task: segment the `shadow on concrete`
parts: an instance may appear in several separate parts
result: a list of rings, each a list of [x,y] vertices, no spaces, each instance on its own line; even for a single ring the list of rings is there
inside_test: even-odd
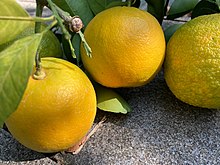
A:
[[[15,161],[13,162],[27,161],[39,159],[41,159],[45,157],[46,156],[42,154],[31,150],[23,146],[13,138],[12,137],[10,133],[3,129],[1,129],[0,132],[0,160],[3,161]]]
[[[167,86],[163,77],[163,73],[161,71],[153,81],[143,87],[135,88],[117,89],[117,92],[126,100],[127,100],[133,110],[128,115],[110,113],[99,110],[96,117],[95,123],[99,122],[103,116],[107,116],[107,120],[103,125],[86,144],[81,152],[77,155],[72,156],[67,154],[63,156],[68,163],[69,164],[83,165],[84,164],[108,164],[109,162],[113,164],[117,163],[130,164],[153,163],[182,164],[183,162],[191,164],[202,163],[212,164],[218,162],[220,154],[219,152],[220,134],[220,120],[219,122],[220,112],[216,110],[195,107],[184,103],[177,99],[171,92]],[[206,157],[201,156],[206,154]]]

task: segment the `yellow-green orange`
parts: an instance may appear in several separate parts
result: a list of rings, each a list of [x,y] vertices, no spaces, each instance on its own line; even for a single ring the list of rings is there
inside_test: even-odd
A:
[[[41,57],[55,57],[60,58],[63,56],[62,51],[62,49],[60,43],[58,39],[53,32],[49,30],[50,31],[45,32],[43,36],[38,50]],[[4,49],[8,46],[12,44],[14,41],[30,35],[35,33],[35,24],[33,23],[22,32],[16,36],[16,37],[14,40],[1,45],[0,46],[0,51]],[[40,32],[41,31],[45,30],[46,26],[45,24],[42,24],[41,28]]]
[[[85,38],[92,50],[92,58],[89,58],[86,54],[84,47],[81,44],[81,53],[83,64],[96,82],[108,87],[132,87],[144,85],[152,79],[160,69],[164,59],[165,49],[165,41],[163,32],[161,26],[153,16],[146,12],[133,7],[114,7],[103,11],[96,15],[93,20],[90,21],[85,30]]]
[[[220,14],[214,14],[212,15],[200,16],[188,22],[178,29],[171,38],[168,44],[167,49],[164,72],[165,72],[165,78],[168,86],[175,96],[184,102],[196,106],[207,108],[220,108],[220,20]]]
[[[96,112],[96,97],[94,89],[90,81],[84,73],[76,66],[64,60],[50,57],[42,58],[42,67],[47,76],[42,80],[36,80],[30,77],[28,84],[22,99],[16,111],[6,120],[6,124],[9,130],[12,134],[20,143],[29,148],[36,151],[45,153],[61,151],[65,150],[77,143],[82,138],[86,135],[93,123]]]

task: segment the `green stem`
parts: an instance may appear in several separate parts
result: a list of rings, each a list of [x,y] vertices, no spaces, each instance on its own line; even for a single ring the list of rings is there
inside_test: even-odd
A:
[[[76,58],[75,51],[72,45],[70,38],[71,37],[69,33],[66,29],[64,25],[63,26],[63,21],[68,25],[72,23],[72,21],[71,23],[73,17],[71,17],[71,15],[69,13],[64,11],[51,1],[52,0],[47,0],[49,5],[49,7],[50,7],[62,30],[66,39],[66,41],[67,39],[72,53],[73,58]],[[87,56],[92,57],[91,52],[92,52],[91,49],[85,39],[83,34],[80,29],[80,31],[78,32],[82,41],[84,47],[86,51]]]
[[[81,30],[77,33],[80,35],[84,48],[86,51],[87,56],[91,58],[92,58],[92,53],[91,55],[92,51],[85,39],[84,35],[81,31]]]
[[[131,7],[132,1],[133,0],[127,0],[127,4],[128,2],[127,6],[130,7]]]
[[[72,45],[71,40],[68,40],[68,41],[70,48],[71,52],[75,52],[75,50]],[[74,53],[72,53],[72,57],[75,58],[76,58],[76,54]]]
[[[39,52],[37,52],[35,58],[35,60],[36,70],[34,74],[38,76],[41,70],[41,63],[40,65],[41,61],[41,60]]]
[[[37,1],[36,12],[36,16],[38,17],[42,17],[43,9],[44,5],[43,7],[39,2],[40,1]],[[41,22],[36,22],[35,25],[35,33],[39,33],[41,29]]]
[[[58,13],[57,8],[54,3],[50,0],[47,0],[50,7],[54,15],[54,16],[56,19],[59,25],[60,26],[63,33],[66,39],[68,40],[72,37],[71,36],[67,30],[66,29],[64,25],[63,26],[63,21],[60,17]]]
[[[57,20],[55,20],[44,29],[43,33],[46,32],[52,28],[57,24]]]
[[[35,57],[36,69],[36,70],[33,75],[33,78],[37,80],[41,80],[45,78],[46,75],[44,71],[42,71],[41,64],[41,60],[39,56],[39,52],[37,52]]]
[[[72,56],[75,58],[76,58],[75,51],[72,45],[71,40],[71,36],[70,34],[65,27],[63,23],[63,18],[64,19],[68,19],[68,20],[72,17],[68,14],[70,13],[65,12],[62,10],[57,6],[50,0],[47,0],[48,4],[52,11],[57,21],[59,26],[60,26],[65,38],[68,42],[70,47]],[[61,14],[62,18],[60,16]],[[65,21],[67,20],[64,20]]]
[[[56,5],[56,9],[60,17],[67,23],[70,21],[72,17],[71,16],[68,12],[64,11],[60,8],[57,6]]]
[[[41,69],[42,65],[41,67],[41,58],[39,52],[39,51],[38,49],[35,57],[35,60],[36,70],[34,74],[35,78],[41,75],[42,70]],[[37,0],[36,13],[36,17],[42,17],[43,7],[44,6],[41,6],[38,2]],[[35,22],[35,33],[40,33],[41,29],[41,22]]]
[[[27,21],[42,22],[46,22],[53,21],[54,20],[54,16],[46,17],[45,18],[39,17],[19,17],[15,16],[17,17],[11,16],[0,16],[0,20],[8,20],[23,21]]]
[[[41,62],[41,58],[39,52],[37,51],[35,58],[35,65],[36,69],[33,75],[33,78],[37,80],[41,80],[45,78],[46,74],[45,73],[42,69]],[[51,29],[51,28],[57,24],[57,20],[54,20],[53,22],[44,29],[45,30],[41,32],[44,33]]]

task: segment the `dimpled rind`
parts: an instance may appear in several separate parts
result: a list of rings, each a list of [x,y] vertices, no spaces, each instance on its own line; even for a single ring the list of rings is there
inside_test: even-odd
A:
[[[84,34],[85,38],[92,50],[92,58],[88,57],[82,43],[81,48],[81,55],[84,66],[91,75],[95,81],[105,86],[114,88],[121,87],[134,87],[144,85],[154,78],[155,76],[161,68],[164,59],[165,51],[165,41],[163,32],[161,27],[157,20],[153,16],[146,12],[133,7],[113,7],[102,12],[96,15],[92,21],[87,26]]]
[[[164,66],[165,78],[168,86],[175,96],[184,102],[196,106],[206,108],[220,108],[220,20],[220,14],[213,14],[211,15],[201,16],[194,19],[188,22],[178,29],[171,38],[168,44],[167,49],[165,62]]]

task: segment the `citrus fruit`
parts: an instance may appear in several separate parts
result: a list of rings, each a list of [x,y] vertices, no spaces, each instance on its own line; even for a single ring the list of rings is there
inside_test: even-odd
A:
[[[176,97],[185,102],[192,105],[207,108],[220,108],[220,41],[220,14],[214,14],[212,15],[200,16],[200,17],[193,19],[182,26],[177,30],[171,38],[168,44],[164,69],[165,77],[166,82],[170,89]]]
[[[61,59],[51,57],[42,58],[42,68],[46,75],[46,77],[42,80],[37,80],[30,77],[28,83],[28,84],[22,99],[17,109],[5,122],[9,130],[18,141],[25,146],[35,151],[48,153],[65,150],[77,143],[86,135],[93,123],[96,112],[96,97],[94,89],[90,81],[84,73],[78,67],[73,64]]]
[[[59,58],[63,57],[63,55],[61,45],[58,39],[53,32],[49,30],[49,31],[46,32],[43,36],[41,42],[39,46],[39,51],[40,57],[55,57]],[[26,29],[29,30],[33,35],[34,31],[34,28],[29,28],[31,29]],[[43,31],[46,27],[47,26],[43,25],[41,27],[41,31]]]
[[[39,55],[42,57],[55,57],[60,58],[63,56],[62,51],[62,49],[59,41],[53,32],[49,30],[50,31],[45,32],[42,38],[41,43],[40,43],[38,51],[39,51]],[[35,23],[31,24],[23,31],[19,34],[18,34],[14,40],[1,45],[0,46],[0,51],[4,49],[8,46],[12,44],[13,42],[17,40],[25,37],[35,33]],[[46,26],[47,25],[43,24],[41,26],[41,31],[45,30]]]
[[[137,8],[131,7],[115,7],[108,9],[101,12],[94,17],[87,26],[84,33],[85,38],[92,50],[92,58],[88,57],[82,43],[81,46],[81,55],[84,66],[91,75],[93,79],[104,86],[117,88],[118,87],[134,87],[144,85],[152,79],[160,69],[164,59],[165,49],[165,43],[164,34],[160,25],[154,17],[148,13]]]

